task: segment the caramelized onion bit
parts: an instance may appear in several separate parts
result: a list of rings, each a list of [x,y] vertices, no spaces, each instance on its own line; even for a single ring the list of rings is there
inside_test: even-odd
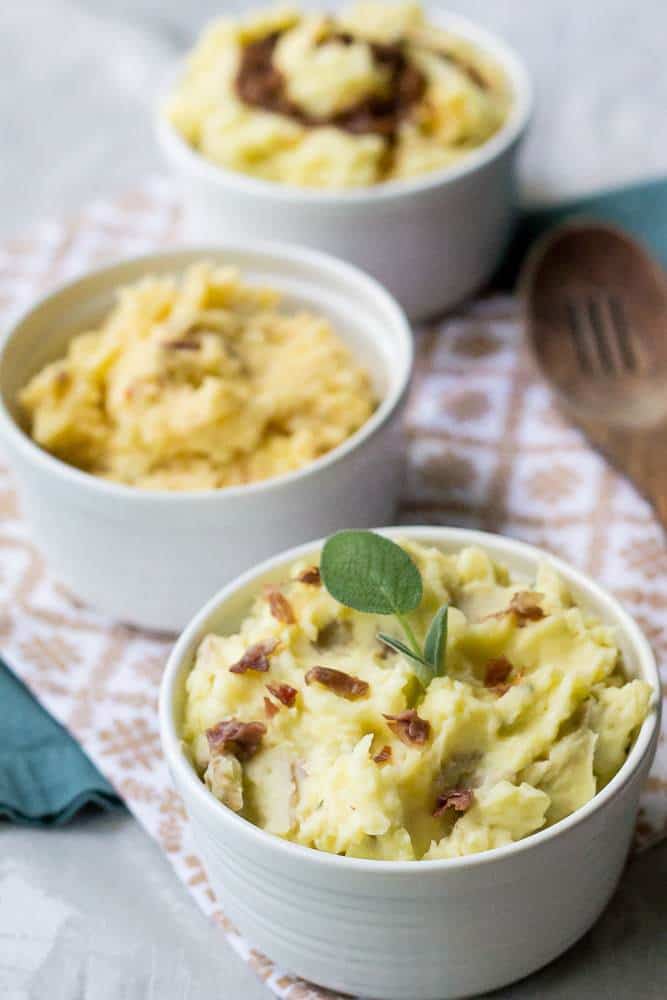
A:
[[[354,700],[366,696],[370,689],[368,683],[356,677],[335,669],[322,666],[314,666],[308,670],[305,676],[305,680],[308,685],[316,682],[328,688],[338,695],[350,700]]]
[[[254,721],[246,723],[234,718],[221,721],[207,730],[206,734],[210,749],[212,753],[220,753],[231,752],[241,760],[245,760],[253,756],[257,750],[266,731],[266,727],[262,722]]]
[[[304,570],[297,576],[297,580],[302,583],[315,586],[319,586],[321,583],[321,577],[319,567],[313,566]]]
[[[388,723],[389,727],[400,740],[410,746],[424,745],[430,736],[430,723],[418,716],[416,709],[409,709],[397,715],[382,715]]]
[[[373,761],[379,765],[387,762],[391,760],[392,756],[392,749],[390,745],[385,745],[378,753],[373,756]]]
[[[265,591],[271,614],[277,620],[285,624],[294,624],[296,620],[294,614],[291,604],[283,594],[276,587],[268,586]]]
[[[268,718],[272,718],[280,711],[279,706],[272,702],[270,698],[264,696],[264,706],[266,714]]]
[[[488,660],[485,671],[484,683],[486,687],[495,691],[500,697],[508,690],[510,685],[506,683],[513,669],[513,664],[504,656]]]
[[[470,789],[462,789],[454,788],[446,791],[438,796],[435,809],[432,815],[435,817],[441,817],[450,807],[459,813],[467,812],[474,800],[474,792]]]
[[[544,613],[539,603],[540,594],[530,591],[520,591],[515,594],[510,602],[509,609],[515,616],[519,627],[523,627],[528,621],[536,621],[544,618]]]
[[[298,692],[297,689],[284,682],[279,684],[267,684],[266,686],[270,693],[280,702],[287,707],[292,707],[295,703],[296,697]]]
[[[315,648],[320,652],[331,648],[344,646],[349,644],[353,637],[353,628],[351,623],[347,621],[340,621],[333,619],[321,628],[318,632],[317,638],[314,643]]]
[[[274,652],[278,644],[278,640],[273,639],[269,639],[257,643],[247,649],[239,661],[229,667],[231,673],[242,674],[249,670],[260,672],[265,672],[269,670],[269,655]]]

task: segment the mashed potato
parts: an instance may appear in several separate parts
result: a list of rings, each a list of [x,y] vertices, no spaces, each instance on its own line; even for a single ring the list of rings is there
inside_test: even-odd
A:
[[[449,166],[489,139],[504,123],[509,108],[508,83],[496,63],[466,41],[425,22],[420,4],[363,2],[335,17],[283,8],[254,13],[238,21],[224,17],[210,25],[191,54],[186,70],[165,106],[166,116],[192,147],[220,166],[269,180],[320,188],[343,188],[414,176]]]
[[[300,468],[341,443],[367,420],[376,405],[368,376],[356,363],[324,317],[310,312],[282,311],[279,292],[243,283],[235,270],[203,262],[191,266],[182,277],[150,277],[119,291],[117,303],[99,328],[72,338],[66,357],[42,369],[20,394],[34,440],[57,457],[90,473],[133,486],[171,490],[199,490],[253,482]]]
[[[618,771],[647,712],[651,690],[645,682],[625,679],[613,633],[575,605],[551,567],[543,565],[529,591],[477,547],[446,556],[434,548],[404,543],[423,575],[424,595],[420,607],[410,617],[416,633],[423,633],[435,608],[450,600],[446,676],[434,678],[423,693],[416,682],[409,661],[377,641],[378,628],[387,629],[388,619],[356,612],[337,603],[320,583],[317,568],[297,563],[284,583],[264,590],[234,636],[208,635],[200,645],[187,685],[182,733],[200,775],[216,797],[263,829],[308,847],[350,856],[380,859],[454,858],[509,844],[560,820],[589,801]]]

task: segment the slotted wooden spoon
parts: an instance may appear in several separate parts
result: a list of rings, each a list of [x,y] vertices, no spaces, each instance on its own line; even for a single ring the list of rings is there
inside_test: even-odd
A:
[[[523,267],[519,285],[526,334],[535,359],[562,407],[613,465],[626,474],[654,507],[663,526],[667,529],[667,281],[664,273],[641,246],[621,230],[608,225],[589,222],[569,222],[558,227],[536,245]]]

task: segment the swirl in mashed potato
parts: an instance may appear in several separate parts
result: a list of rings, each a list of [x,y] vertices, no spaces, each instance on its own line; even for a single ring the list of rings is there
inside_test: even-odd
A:
[[[180,276],[151,276],[118,291],[117,302],[99,327],[73,337],[65,357],[43,368],[22,391],[20,400],[29,417],[32,439],[60,459],[90,473],[135,487],[170,490],[201,490],[243,484],[283,474],[302,467],[342,443],[370,417],[376,405],[368,374],[358,366],[325,317],[309,311],[286,311],[276,290],[244,283],[235,269],[200,261]]]
[[[451,166],[497,133],[506,119],[510,103],[507,80],[495,61],[469,42],[426,22],[419,3],[387,4],[371,0],[342,11],[337,17],[277,8],[237,20],[222,18],[209,26],[188,59],[187,68],[165,106],[166,117],[194,149],[216,164],[267,180],[319,188],[347,188],[414,176]]]
[[[618,771],[649,708],[651,689],[643,680],[627,680],[613,632],[575,604],[551,566],[542,565],[529,590],[478,548],[466,548],[451,556],[420,544],[402,543],[419,567],[424,585],[423,603],[410,617],[416,633],[423,633],[435,609],[450,601],[445,676],[434,678],[423,693],[407,660],[377,641],[378,628],[387,629],[387,619],[352,611],[336,602],[319,582],[317,568],[303,562],[292,567],[289,578],[260,594],[235,635],[208,635],[202,642],[187,680],[182,734],[198,772],[218,800],[269,832],[306,846],[343,855],[387,860],[453,858],[507,845],[557,822],[587,803]]]

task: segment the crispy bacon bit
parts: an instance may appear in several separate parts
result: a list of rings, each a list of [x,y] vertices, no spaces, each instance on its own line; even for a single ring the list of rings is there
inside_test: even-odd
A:
[[[384,714],[384,717],[392,731],[401,741],[410,746],[424,745],[430,736],[430,722],[419,717],[415,709],[409,709],[397,715]]]
[[[474,792],[470,789],[462,789],[454,788],[446,791],[438,796],[435,809],[432,815],[435,817],[441,817],[450,807],[459,813],[467,812],[474,800]]]
[[[271,699],[265,696],[263,700],[266,714],[268,718],[273,718],[280,710],[278,705],[271,701]]]
[[[266,598],[269,604],[270,612],[275,619],[285,624],[294,624],[296,619],[291,605],[285,596],[276,588],[272,586],[268,586],[265,590]]]
[[[314,666],[308,670],[305,676],[305,680],[308,685],[316,682],[328,688],[338,695],[350,700],[354,700],[366,696],[370,689],[368,683],[356,677],[335,669],[322,666]]]
[[[212,753],[220,753],[231,752],[240,760],[245,760],[253,756],[257,750],[266,731],[266,727],[263,723],[256,721],[246,723],[234,718],[221,721],[207,730],[206,734],[210,749]]]
[[[297,689],[285,683],[278,684],[267,684],[266,686],[270,693],[280,702],[287,707],[293,707],[298,692]]]
[[[315,586],[319,586],[321,583],[321,577],[319,567],[313,566],[304,570],[297,576],[297,580],[302,583]]]
[[[544,613],[539,603],[539,598],[543,595],[530,591],[520,591],[515,594],[510,602],[509,609],[516,616],[518,627],[523,627],[527,621],[536,621],[544,618]]]
[[[509,689],[510,685],[506,683],[513,669],[513,664],[504,656],[489,660],[486,666],[484,682],[485,686],[494,691],[500,697]]]
[[[278,644],[278,640],[273,639],[269,639],[257,643],[247,649],[239,661],[229,667],[231,673],[242,674],[249,670],[260,672],[265,672],[269,670],[269,655],[274,652]]]
[[[373,761],[379,765],[380,765],[391,760],[392,756],[392,749],[390,745],[385,745],[378,753],[373,756]]]

